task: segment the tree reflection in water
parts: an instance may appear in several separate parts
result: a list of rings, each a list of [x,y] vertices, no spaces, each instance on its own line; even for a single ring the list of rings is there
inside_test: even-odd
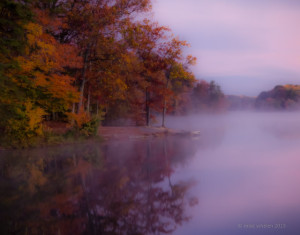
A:
[[[190,139],[168,137],[164,139],[159,138],[146,140],[105,143],[101,145],[92,143],[75,146],[71,146],[23,151],[3,151],[0,164],[1,176],[0,186],[1,192],[0,200],[1,234],[147,234],[170,233],[189,218],[185,211],[187,206],[197,205],[197,198],[188,196],[187,192],[193,185],[193,181],[179,182],[173,182],[171,178],[174,169],[187,161],[194,155],[197,143]]]

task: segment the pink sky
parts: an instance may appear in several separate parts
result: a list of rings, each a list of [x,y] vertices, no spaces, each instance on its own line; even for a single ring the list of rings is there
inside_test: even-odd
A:
[[[198,58],[198,64],[192,69],[198,78],[208,80],[214,80],[221,85],[224,92],[228,94],[240,94],[256,96],[263,90],[269,90],[278,84],[300,84],[300,1],[291,0],[188,0],[155,0],[153,6],[154,18],[163,25],[169,26],[180,39],[186,40],[192,45],[187,51]]]

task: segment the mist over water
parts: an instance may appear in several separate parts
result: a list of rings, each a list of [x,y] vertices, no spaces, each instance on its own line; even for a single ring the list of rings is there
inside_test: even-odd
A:
[[[268,113],[250,112],[232,112],[222,115],[195,115],[184,119],[176,118],[169,118],[169,127],[176,128],[202,131],[201,144],[190,165],[180,173],[183,178],[187,176],[196,178],[198,183],[194,189],[199,199],[199,204],[193,211],[193,220],[186,226],[178,230],[176,234],[226,234],[226,230],[230,234],[298,234],[300,230],[298,223],[300,216],[300,187],[299,183],[300,175],[300,113],[278,113],[272,112]]]
[[[200,131],[201,136],[174,136],[110,141],[103,143],[94,143],[28,150],[8,151],[1,151],[0,170],[0,213],[2,234],[11,234],[17,231],[27,231],[33,235],[35,231],[46,234],[109,234],[163,234],[168,232],[172,234],[292,234],[299,234],[300,226],[298,222],[300,217],[300,113],[288,113],[230,112],[222,114],[211,115],[205,114],[186,117],[168,117],[166,125],[170,128],[194,131]]]

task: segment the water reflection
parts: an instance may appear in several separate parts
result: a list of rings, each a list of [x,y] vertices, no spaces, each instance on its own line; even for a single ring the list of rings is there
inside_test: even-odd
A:
[[[28,151],[11,151],[1,152],[0,172],[1,176],[0,183],[0,202],[1,234],[145,234],[172,233],[177,227],[190,218],[186,212],[186,208],[197,204],[197,198],[189,196],[188,192],[193,185],[193,180],[177,181],[172,179],[172,175],[175,169],[189,160],[195,153],[196,143],[190,139],[176,138],[157,139],[150,140],[115,142],[102,145],[91,143],[75,146],[68,146],[57,148],[39,149]]]
[[[186,177],[193,176],[200,182],[192,190],[200,197],[199,206],[191,208],[193,219],[188,224],[177,229],[174,233],[179,235],[184,234],[234,235],[255,234],[272,235],[276,234],[289,235],[295,235],[300,234],[300,226],[299,222],[300,214],[300,187],[299,183],[300,173],[299,169],[300,163],[299,133],[300,129],[300,113],[266,113],[235,112],[220,116],[204,116],[190,117],[185,120],[174,120],[174,124],[183,123],[193,129],[201,129],[205,124],[207,129],[212,129],[217,126],[224,127],[225,133],[213,148],[206,148],[200,147],[194,157],[184,171]],[[215,132],[211,135],[218,139],[219,133]]]

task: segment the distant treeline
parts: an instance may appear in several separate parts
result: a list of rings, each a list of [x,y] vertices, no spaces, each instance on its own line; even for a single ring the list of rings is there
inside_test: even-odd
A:
[[[300,110],[300,85],[277,85],[272,90],[268,91],[264,91],[260,93],[257,97],[237,96],[231,95],[226,96],[226,100],[227,104],[229,110],[260,110],[264,111],[281,110],[281,111],[288,110],[292,111],[293,110]]]
[[[192,90],[189,95],[189,101],[185,107],[184,114],[204,112],[218,112],[223,111],[227,109],[227,105],[226,98],[223,92],[222,91],[220,86],[213,81],[209,82],[209,83],[203,80],[201,80],[195,84],[193,89]]]
[[[266,92],[262,92],[256,99],[255,102],[255,108],[262,110],[299,110],[300,108],[300,86],[298,85],[283,85],[285,86],[278,85],[271,90]]]

